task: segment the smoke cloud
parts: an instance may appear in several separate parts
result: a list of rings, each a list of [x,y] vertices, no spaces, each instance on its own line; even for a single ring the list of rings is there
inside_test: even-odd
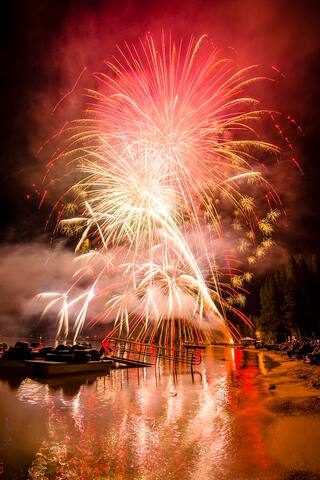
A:
[[[73,253],[65,249],[62,244],[56,246],[56,248],[51,249],[44,243],[40,241],[30,243],[11,245],[1,245],[0,250],[0,277],[1,281],[0,296],[1,309],[0,314],[0,330],[2,335],[22,335],[30,332],[30,330],[39,324],[42,305],[33,298],[41,291],[62,291],[67,288],[75,268],[73,262]],[[44,324],[43,331],[47,330]],[[32,316],[33,322],[29,323]]]

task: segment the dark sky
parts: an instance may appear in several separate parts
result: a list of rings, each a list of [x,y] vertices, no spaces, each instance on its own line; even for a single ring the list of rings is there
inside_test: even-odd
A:
[[[135,39],[147,31],[158,31],[161,26],[179,36],[208,33],[219,48],[235,48],[241,63],[258,63],[268,67],[275,64],[285,75],[276,87],[274,94],[278,109],[295,117],[304,129],[304,137],[295,138],[297,154],[303,166],[304,175],[294,187],[295,201],[291,199],[290,214],[293,219],[292,228],[288,242],[292,248],[318,251],[320,210],[319,201],[320,170],[319,153],[319,119],[320,91],[319,84],[320,50],[319,46],[320,4],[316,1],[297,2],[280,0],[165,1],[102,1],[12,0],[1,3],[1,70],[1,140],[0,144],[1,156],[0,192],[1,198],[1,241],[29,239],[42,233],[48,209],[37,210],[38,198],[25,199],[32,190],[33,177],[36,183],[44,167],[36,155],[37,145],[46,138],[48,127],[56,121],[49,113],[53,105],[70,86],[83,66],[88,65],[93,68],[107,56],[116,42]]]

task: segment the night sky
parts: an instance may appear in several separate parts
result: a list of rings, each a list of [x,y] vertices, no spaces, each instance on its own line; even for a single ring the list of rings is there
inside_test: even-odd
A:
[[[50,115],[51,108],[71,86],[81,69],[85,66],[93,72],[110,53],[116,43],[135,40],[147,31],[158,32],[162,27],[178,36],[206,33],[211,36],[214,43],[221,49],[234,48],[241,64],[259,63],[269,69],[273,64],[283,73],[273,91],[275,108],[294,116],[303,129],[304,136],[295,136],[294,144],[304,172],[294,185],[288,203],[290,225],[286,240],[292,250],[320,251],[318,240],[320,212],[318,191],[320,182],[318,109],[320,102],[319,75],[320,58],[319,39],[319,2],[267,1],[176,1],[95,1],[15,0],[1,5],[1,135],[1,242],[26,241],[43,234],[48,205],[38,210],[39,199],[34,194],[33,182],[37,185],[44,172],[44,157],[40,158],[36,153],[39,146],[62,119]],[[68,102],[60,111],[69,109]]]

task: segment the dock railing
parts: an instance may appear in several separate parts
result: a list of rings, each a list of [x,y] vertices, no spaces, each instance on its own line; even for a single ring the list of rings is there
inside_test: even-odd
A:
[[[147,361],[155,365],[157,364],[160,359],[168,361],[175,364],[180,363],[186,364],[192,366],[198,366],[202,360],[202,356],[199,350],[195,348],[186,348],[182,346],[179,348],[172,346],[161,346],[149,343],[144,343],[119,337],[106,337],[102,343],[108,356],[114,356],[134,361]]]

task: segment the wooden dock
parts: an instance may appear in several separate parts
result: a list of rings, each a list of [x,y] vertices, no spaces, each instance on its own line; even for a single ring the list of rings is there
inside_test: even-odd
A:
[[[183,363],[193,367],[199,365],[202,360],[202,353],[205,348],[205,344],[185,344],[185,348],[177,348],[173,346],[162,346],[150,343],[145,343],[139,342],[125,338],[109,336],[105,338],[102,343],[107,353],[107,358],[129,367],[143,367],[156,366],[160,360],[168,361],[174,364]]]
[[[26,360],[26,371],[27,375],[36,376],[49,376],[53,375],[76,374],[107,372],[109,371],[113,363],[114,362],[110,359],[103,361],[92,361],[80,363],[64,362],[49,361],[37,360]]]
[[[152,363],[148,363],[140,360],[130,359],[122,357],[114,356],[108,356],[107,358],[111,360],[116,363],[123,364],[129,367],[151,367],[152,365]]]
[[[202,344],[184,344],[184,346],[186,349],[201,350],[205,350],[206,346]]]

